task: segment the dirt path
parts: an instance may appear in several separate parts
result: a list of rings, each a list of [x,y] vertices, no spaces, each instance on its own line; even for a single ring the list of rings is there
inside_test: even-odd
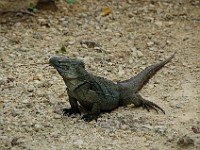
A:
[[[50,12],[38,13],[36,17],[17,14],[2,14],[0,22],[0,124],[0,149],[4,150],[32,149],[52,150],[75,149],[94,149],[98,150],[109,149],[154,150],[200,149],[200,135],[197,131],[200,127],[200,28],[200,1],[191,0],[175,1],[171,0],[161,1],[138,1],[134,0],[96,1],[90,0],[78,1],[71,6],[61,0],[58,4],[59,9],[56,13]],[[102,114],[97,123],[93,122],[87,123],[81,120],[81,116],[70,118],[62,116],[62,108],[70,107],[64,84],[61,78],[53,68],[47,65],[29,65],[31,64],[47,62],[52,55],[66,55],[70,57],[76,57],[84,60],[89,71],[114,81],[130,78],[150,64],[160,61],[177,51],[176,57],[169,64],[156,74],[140,92],[144,97],[158,104],[166,111],[166,115],[152,111],[148,113],[146,110],[130,107],[121,107],[111,112]],[[88,48],[80,44],[81,40],[94,41],[102,46],[96,48]],[[108,6],[113,9],[108,16],[102,16],[102,9]],[[61,54],[59,50],[62,46],[66,46],[67,54]]]

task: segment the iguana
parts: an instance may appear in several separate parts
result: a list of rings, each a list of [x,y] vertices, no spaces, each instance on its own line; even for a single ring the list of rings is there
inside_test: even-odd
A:
[[[139,95],[138,92],[148,81],[153,75],[173,58],[175,54],[172,55],[172,56],[158,63],[152,65],[146,68],[135,76],[127,80],[115,83],[105,78],[93,75],[85,70],[85,66],[83,61],[81,60],[64,57],[51,57],[48,62],[55,68],[62,77],[67,87],[67,90],[71,107],[70,109],[64,109],[64,115],[81,114],[79,109],[78,102],[84,109],[89,110],[89,113],[82,116],[82,119],[86,121],[97,120],[98,116],[99,116],[100,112],[112,110],[120,106],[125,106],[129,104],[133,104],[137,107],[142,107],[148,110],[153,109],[157,111],[160,110],[165,114],[164,110],[156,104],[150,101],[146,100]]]

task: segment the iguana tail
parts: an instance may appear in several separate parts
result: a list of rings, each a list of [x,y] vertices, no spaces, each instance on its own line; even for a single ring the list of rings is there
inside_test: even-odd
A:
[[[118,84],[120,88],[120,90],[124,90],[119,92],[122,93],[120,92],[128,94],[135,93],[137,93],[148,81],[152,76],[166,64],[175,56],[175,52],[173,55],[166,59],[158,63],[152,65],[146,68],[138,74],[135,76],[127,80],[126,80],[119,82],[118,83]]]

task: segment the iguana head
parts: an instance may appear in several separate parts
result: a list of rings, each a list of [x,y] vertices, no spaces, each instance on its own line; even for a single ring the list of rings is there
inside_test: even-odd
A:
[[[72,59],[65,57],[51,57],[49,60],[49,62],[59,73],[64,79],[73,79],[83,76],[85,72],[86,72],[84,68],[85,68],[84,62],[80,60],[76,59]]]

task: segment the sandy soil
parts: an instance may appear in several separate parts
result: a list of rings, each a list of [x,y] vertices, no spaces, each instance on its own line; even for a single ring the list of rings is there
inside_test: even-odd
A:
[[[200,99],[200,0],[186,0],[178,1],[168,0],[162,1],[150,0],[142,1],[132,0],[98,1],[90,0],[78,1],[70,5],[63,1],[58,1],[58,12],[43,11],[33,16],[17,13],[7,13],[0,16],[0,103],[0,150],[38,149],[47,150],[76,149],[92,149],[97,150],[110,149],[153,150],[200,149]],[[149,65],[162,60],[177,51],[175,58],[153,77],[149,82],[140,92],[144,97],[158,104],[166,111],[166,115],[152,111],[149,113],[145,110],[131,106],[123,107],[101,115],[97,122],[93,121],[89,123],[83,121],[78,115],[73,118],[62,116],[62,109],[70,107],[64,83],[56,71],[51,66],[35,63],[46,63],[52,55],[63,55],[83,59],[89,71],[97,75],[105,77],[115,82],[129,78],[133,76]],[[82,40],[97,42],[100,46],[96,48],[90,48],[80,44]],[[106,6],[113,10],[106,16],[102,16],[102,10]],[[59,51],[62,46],[66,47],[67,53],[63,54]]]

